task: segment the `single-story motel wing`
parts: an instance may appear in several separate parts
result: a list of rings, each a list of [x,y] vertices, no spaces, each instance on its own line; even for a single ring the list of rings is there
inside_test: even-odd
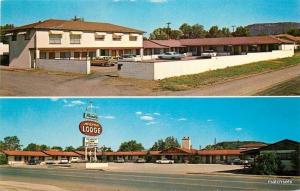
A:
[[[258,155],[271,152],[277,154],[285,168],[286,171],[293,170],[292,159],[293,152],[300,152],[300,143],[296,141],[286,139],[269,145],[257,143],[242,146],[237,149],[199,150],[186,147],[183,144],[180,148],[174,147],[161,151],[140,151],[118,152],[96,152],[97,160],[102,161],[113,162],[119,159],[123,159],[127,162],[134,162],[138,159],[150,159],[149,163],[157,160],[165,158],[174,160],[177,163],[184,163],[188,162],[197,156],[201,163],[206,164],[226,164],[235,159],[247,159],[254,158]],[[43,151],[13,151],[5,150],[1,152],[6,155],[8,159],[8,164],[12,165],[21,164],[26,164],[31,159],[36,159],[42,161],[52,160],[57,161],[64,159],[71,161],[71,157],[74,157],[84,159],[85,155],[85,151],[79,151],[69,152],[53,150]]]
[[[90,73],[90,61],[96,59],[118,58],[126,54],[136,55],[136,61],[132,62],[122,62],[118,63],[123,66],[119,72],[119,76],[155,80],[175,76],[198,73],[210,70],[259,61],[293,56],[297,41],[293,39],[280,36],[261,36],[239,37],[210,38],[192,39],[168,40],[143,40],[144,31],[112,24],[106,23],[87,22],[79,20],[60,20],[50,19],[18,27],[10,31],[9,35],[9,66],[16,68],[39,68],[67,72],[83,73],[87,74]],[[156,60],[159,54],[172,51],[184,54],[185,58],[179,61],[167,61]],[[197,59],[205,50],[213,50],[217,52],[217,57],[209,59]]]

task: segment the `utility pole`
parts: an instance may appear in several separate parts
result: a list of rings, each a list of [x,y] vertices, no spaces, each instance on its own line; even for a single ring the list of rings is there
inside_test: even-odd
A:
[[[167,25],[167,30],[168,28],[167,34],[168,32],[167,36],[168,34],[168,39],[170,39],[170,31],[171,33],[170,28],[171,22],[166,23]]]
[[[233,25],[232,26],[232,32],[235,32],[235,27],[237,26]]]

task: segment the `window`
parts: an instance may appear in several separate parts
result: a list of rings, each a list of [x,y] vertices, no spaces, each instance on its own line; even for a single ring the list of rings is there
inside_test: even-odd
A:
[[[45,52],[40,52],[40,59],[46,59],[47,55],[46,57],[47,53]]]
[[[80,57],[80,52],[74,52],[74,57],[75,59],[79,59]]]
[[[105,39],[105,35],[95,35],[95,40],[98,41],[104,41]]]
[[[87,58],[87,52],[82,52],[82,56],[80,57],[84,58]]]
[[[15,161],[22,161],[22,157],[20,156],[15,156]]]
[[[70,52],[60,52],[60,58],[63,59],[70,59]]]
[[[120,35],[113,35],[113,41],[121,41],[122,40],[122,36]]]
[[[49,52],[49,59],[55,59],[55,52]]]
[[[30,40],[30,36],[31,32],[29,31],[27,31],[25,35],[25,40]]]
[[[137,41],[137,38],[139,37],[135,36],[129,36],[129,40],[132,41]]]
[[[89,57],[92,58],[96,57],[96,52],[89,52]]]
[[[100,56],[109,56],[109,50],[101,49]]]
[[[75,34],[77,35],[74,34],[72,35],[70,35],[70,43],[73,44],[80,44],[81,36],[82,35]]]
[[[62,36],[61,34],[49,34],[49,43],[52,44],[61,44],[61,40]]]

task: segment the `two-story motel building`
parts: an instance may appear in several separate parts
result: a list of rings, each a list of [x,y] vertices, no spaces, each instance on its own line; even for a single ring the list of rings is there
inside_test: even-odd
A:
[[[15,28],[6,36],[9,36],[9,40],[10,66],[18,68],[35,68],[35,59],[83,59],[96,57],[113,56],[120,56],[124,54],[132,54],[139,55],[143,45],[143,31],[116,25],[107,23],[86,22],[81,20],[57,20],[51,19]]]

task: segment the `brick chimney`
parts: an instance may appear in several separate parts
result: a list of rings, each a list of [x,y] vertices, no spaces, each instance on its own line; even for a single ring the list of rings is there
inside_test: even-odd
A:
[[[183,137],[182,140],[181,148],[185,149],[189,149],[190,151],[191,147],[191,141],[189,137]]]

